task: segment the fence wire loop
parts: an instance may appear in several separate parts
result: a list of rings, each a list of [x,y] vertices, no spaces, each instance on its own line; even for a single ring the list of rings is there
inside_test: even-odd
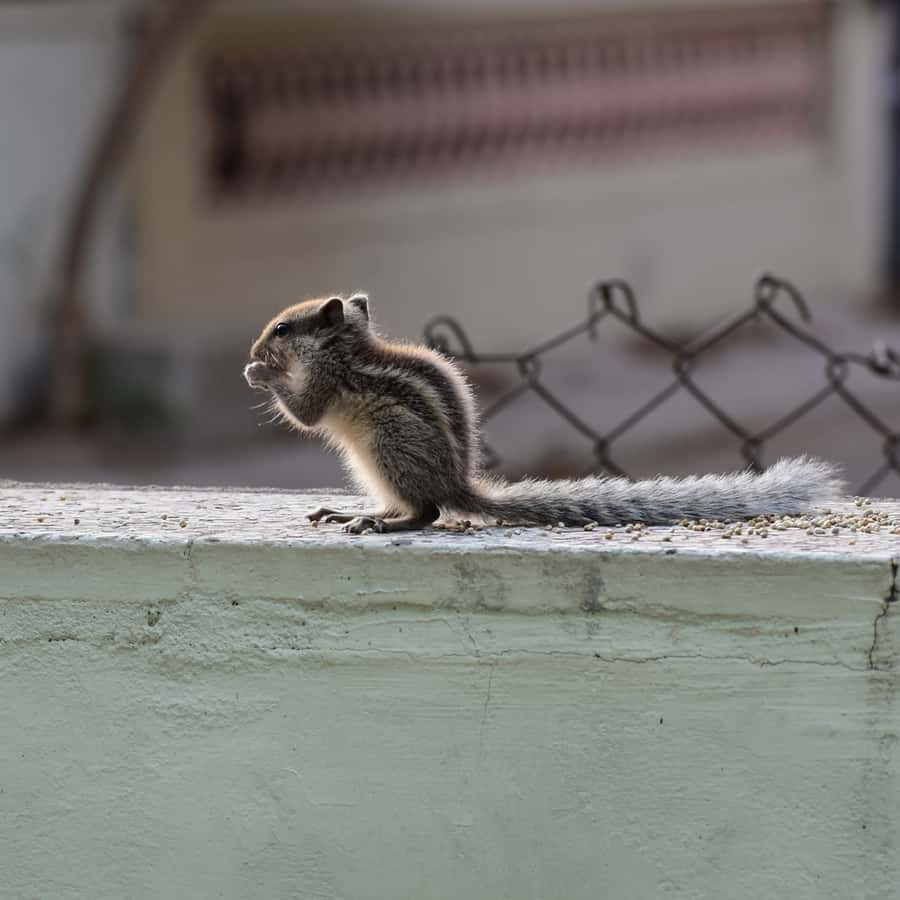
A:
[[[805,323],[810,323],[812,319],[811,311],[804,297],[792,283],[774,276],[768,273],[764,273],[756,280],[755,295],[757,308],[763,312],[767,312],[779,297],[784,294],[792,302],[800,319]]]
[[[597,298],[607,312],[611,313],[624,321],[639,325],[639,312],[634,292],[628,283],[620,279],[615,279],[598,283],[591,294]],[[625,305],[624,311],[615,304],[617,296],[621,298]]]
[[[424,337],[429,345],[472,366],[507,364],[518,378],[512,386],[506,387],[481,416],[486,423],[527,394],[535,397],[570,428],[589,441],[591,461],[582,474],[594,472],[628,476],[615,457],[616,442],[677,394],[688,394],[736,439],[738,455],[751,470],[762,471],[768,444],[831,397],[839,398],[880,441],[884,462],[862,482],[856,493],[867,495],[891,474],[900,475],[900,436],[872,407],[871,402],[849,387],[854,368],[893,382],[900,381],[900,353],[883,341],[876,341],[868,353],[838,352],[806,326],[813,320],[807,301],[792,283],[766,272],[755,281],[750,307],[719,323],[687,344],[677,343],[648,327],[642,320],[634,290],[622,279],[597,282],[588,293],[586,319],[519,353],[478,353],[460,323],[450,316],[439,316],[427,324]],[[764,428],[755,431],[742,425],[738,417],[723,408],[692,376],[697,365],[708,351],[721,345],[730,335],[763,318],[821,360],[824,384]],[[654,394],[623,419],[604,428],[584,418],[543,382],[544,356],[583,335],[595,341],[601,322],[613,319],[671,357],[672,376]],[[492,468],[502,464],[502,457],[493,447],[484,446],[485,465]],[[782,297],[794,313],[779,310]]]
[[[681,352],[675,356],[672,362],[672,369],[676,376],[682,381],[688,378],[693,364],[693,358],[689,353]]]
[[[848,360],[836,355],[832,355],[826,361],[826,375],[831,385],[836,388],[843,386],[847,379],[849,374],[849,364]]]
[[[534,356],[520,358],[517,362],[517,367],[522,378],[533,384],[537,381],[541,373],[541,364],[540,359]]]
[[[876,340],[867,359],[868,366],[874,373],[900,380],[900,354],[881,340]]]
[[[465,332],[456,320],[449,316],[439,316],[429,322],[425,330],[425,338],[428,346],[446,355],[468,362],[477,362],[478,358]],[[451,338],[455,340],[459,349],[454,351]]]

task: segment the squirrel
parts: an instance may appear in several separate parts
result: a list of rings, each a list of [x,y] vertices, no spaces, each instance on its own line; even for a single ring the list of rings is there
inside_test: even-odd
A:
[[[445,355],[421,346],[384,340],[373,327],[366,294],[310,300],[287,308],[269,322],[253,345],[243,374],[250,387],[271,392],[275,412],[298,431],[319,435],[340,452],[358,487],[382,501],[382,510],[350,512],[321,508],[307,515],[311,522],[340,523],[348,533],[386,533],[425,528],[442,516],[473,516],[512,524],[577,526],[631,522],[662,525],[688,518],[732,520],[769,514],[796,515],[839,496],[843,487],[832,464],[805,457],[782,459],[760,474],[748,472],[680,478],[660,477],[634,482],[625,478],[592,476],[574,480],[527,479],[512,483],[482,473],[478,424],[472,390],[462,372]]]

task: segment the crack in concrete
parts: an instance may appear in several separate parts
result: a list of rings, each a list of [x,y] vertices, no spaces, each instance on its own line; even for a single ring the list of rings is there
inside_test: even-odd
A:
[[[312,660],[341,657],[346,659],[385,658],[403,658],[409,660],[468,660],[486,664],[490,668],[479,728],[479,743],[482,744],[491,702],[494,671],[499,659],[555,658],[572,661],[594,659],[607,664],[645,665],[655,663],[686,663],[699,660],[715,662],[743,663],[761,668],[787,665],[838,668],[851,672],[863,672],[879,669],[874,658],[877,647],[877,626],[887,613],[889,604],[886,600],[875,621],[875,640],[867,653],[867,666],[854,666],[837,659],[829,661],[789,658],[772,659],[758,656],[692,653],[668,653],[644,656],[608,655],[593,651],[520,649],[443,651],[429,654],[401,648],[368,647],[352,648],[263,645],[256,642],[229,649],[218,647],[214,655],[218,658],[205,661],[214,665],[237,654],[247,652],[284,657],[306,657]],[[152,639],[105,635],[101,636],[67,633],[63,639],[51,632],[26,638],[6,638],[2,643],[11,650],[21,650],[31,646],[55,642],[86,645],[98,648],[109,647],[110,643],[131,649],[159,641],[158,635]],[[183,647],[173,645],[167,652],[167,656],[182,656]],[[204,664],[198,658],[195,664]]]
[[[189,582],[187,592],[190,596],[197,592],[198,582],[198,576],[194,554],[194,539],[192,538],[187,540],[183,552],[183,556],[186,561],[188,566]]]
[[[873,635],[872,642],[867,651],[867,670],[876,671],[880,668],[875,658],[878,649],[879,635],[879,628],[882,621],[888,616],[891,605],[898,600],[898,569],[900,565],[897,558],[892,558],[890,563],[891,567],[892,578],[887,597],[883,601],[880,609],[873,622]]]
[[[467,616],[461,616],[459,619],[460,626],[464,636],[472,645],[472,655],[477,659],[481,657],[482,653],[474,636],[471,629],[471,625]],[[470,654],[461,654],[467,656]]]
[[[484,743],[484,732],[488,715],[493,680],[496,663],[492,663],[489,667],[489,672],[485,698],[484,700],[479,730],[479,759],[482,756]]]
[[[592,656],[604,662],[641,664],[673,661],[677,662],[696,660],[733,662],[744,662],[761,668],[785,665],[803,665],[832,668],[837,667],[843,668],[849,671],[866,671],[862,667],[852,666],[840,660],[827,661],[790,658],[774,659],[755,656],[716,655],[706,654],[665,654],[643,657],[606,656],[595,652]]]
[[[553,657],[562,659],[581,660],[592,658],[608,663],[621,663],[639,665],[661,662],[687,662],[697,660],[720,662],[740,662],[762,668],[789,665],[840,668],[853,672],[864,672],[868,668],[861,666],[854,666],[837,659],[829,661],[790,658],[772,659],[756,656],[698,654],[664,654],[649,656],[611,656],[589,651],[510,649],[491,651],[463,652],[444,651],[431,654],[416,653],[408,649],[367,647],[363,648],[331,648],[327,649],[276,647],[271,649],[280,652],[297,652],[317,657],[331,655],[363,658],[381,656],[414,659],[459,659],[479,661],[486,663],[492,658],[518,658]]]

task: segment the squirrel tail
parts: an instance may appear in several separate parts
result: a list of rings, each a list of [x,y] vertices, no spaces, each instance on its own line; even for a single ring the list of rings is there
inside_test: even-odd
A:
[[[590,477],[574,480],[547,480],[527,479],[512,483],[490,478],[479,478],[471,495],[453,509],[454,513],[473,514],[519,524],[550,524],[581,525],[591,521],[606,525],[639,521],[649,524],[672,524],[684,518],[728,521],[766,515],[786,515],[799,514],[839,497],[845,489],[837,468],[830,463],[806,457],[782,459],[760,474],[747,471],[723,475],[707,475],[682,478],[660,477],[634,482],[624,478]]]

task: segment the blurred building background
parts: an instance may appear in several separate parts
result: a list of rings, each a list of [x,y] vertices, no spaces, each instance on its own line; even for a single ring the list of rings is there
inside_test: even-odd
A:
[[[589,287],[601,278],[623,277],[635,287],[644,321],[679,342],[749,305],[755,275],[772,270],[796,283],[811,300],[817,334],[842,351],[900,346],[895,288],[900,280],[900,162],[892,71],[898,49],[893,5],[862,0],[616,0],[430,0],[426,2],[261,0],[211,2],[173,35],[121,131],[121,164],[101,168],[102,198],[87,243],[74,320],[60,310],[61,257],[97,143],[143,52],[176,4],[131,0],[0,4],[0,369],[0,477],[311,486],[341,482],[337,464],[316,448],[261,422],[239,373],[251,338],[277,309],[310,295],[368,290],[378,323],[392,335],[417,339],[434,316],[453,315],[479,352],[521,351],[581,320]],[[626,418],[670,379],[671,361],[633,333],[604,322],[596,341],[577,341],[542,362],[555,391],[601,431]],[[761,325],[710,356],[698,378],[750,432],[763,428],[824,383],[822,360]],[[619,460],[633,474],[733,468],[741,463],[738,442],[683,391],[622,439]],[[491,420],[487,436],[510,472],[569,473],[592,459],[583,437],[531,396]],[[775,440],[766,454],[806,451],[840,459],[858,483],[885,461],[885,438],[836,395]],[[84,385],[74,413],[54,416],[54,394],[73,368],[60,364],[59,332],[77,321],[74,362]],[[872,376],[852,385],[894,430],[900,427],[900,382]],[[513,366],[473,370],[485,402],[519,378]],[[900,480],[888,473],[878,492],[900,495]]]

